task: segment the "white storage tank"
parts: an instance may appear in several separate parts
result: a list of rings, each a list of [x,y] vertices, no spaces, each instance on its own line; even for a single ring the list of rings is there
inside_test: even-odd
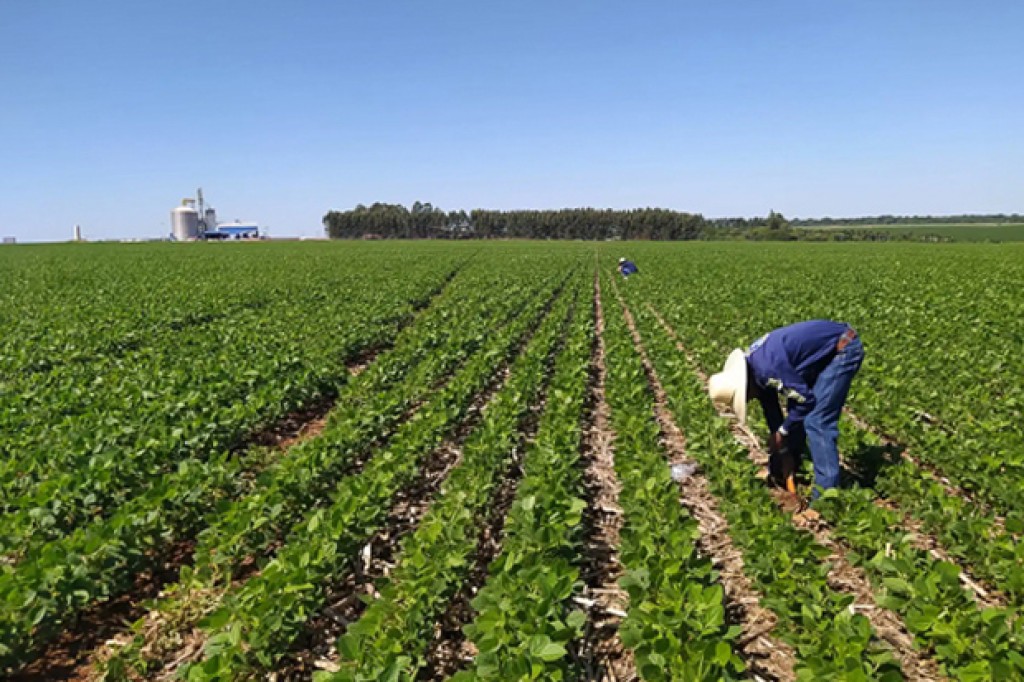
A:
[[[196,209],[186,203],[181,206],[177,207],[171,211],[171,235],[174,240],[181,241],[196,240],[199,235],[199,215]]]

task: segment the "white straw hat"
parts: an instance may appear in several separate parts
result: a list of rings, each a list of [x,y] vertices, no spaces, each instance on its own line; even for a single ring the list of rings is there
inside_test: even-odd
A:
[[[619,258],[618,262],[621,264],[621,263],[625,262],[625,258]]]
[[[746,418],[747,365],[744,352],[737,348],[732,351],[728,357],[722,371],[711,376],[708,381],[708,391],[713,402],[719,409],[731,409],[741,424],[745,424]]]

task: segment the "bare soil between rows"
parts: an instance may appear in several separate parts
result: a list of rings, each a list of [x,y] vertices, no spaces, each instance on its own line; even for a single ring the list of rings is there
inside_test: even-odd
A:
[[[416,528],[451,471],[462,459],[461,445],[467,433],[459,433],[443,443],[424,465],[418,478],[396,495],[383,527],[372,536],[357,557],[352,560],[353,568],[343,579],[334,585],[322,611],[310,621],[303,636],[294,644],[293,651],[275,666],[278,680],[309,680],[316,669],[330,670],[338,659],[334,643],[362,614],[367,605],[362,598],[379,596],[376,587],[378,581],[388,577],[396,564],[401,540]]]
[[[428,459],[416,480],[397,494],[382,528],[375,533],[354,562],[354,568],[333,585],[325,607],[311,619],[303,635],[275,668],[275,679],[280,681],[309,680],[316,670],[337,670],[338,654],[334,644],[368,607],[367,599],[380,597],[375,585],[389,576],[399,560],[402,539],[415,530],[450,473],[461,461],[463,443],[480,423],[487,406],[510,378],[512,361],[529,343],[540,325],[535,325],[518,343],[508,359],[476,396],[455,431]],[[433,670],[455,670],[472,651],[466,648],[461,627],[471,615],[469,603],[476,586],[465,594],[457,593],[439,623],[427,654],[427,675],[434,675]],[[478,553],[469,580],[481,584],[486,577],[486,567],[500,549],[500,535],[503,522],[521,476],[518,459],[513,451],[513,462],[495,497],[496,502],[478,540]],[[536,407],[522,427],[527,436],[536,430]],[[539,319],[547,316],[561,291],[560,286],[548,300]]]
[[[606,376],[604,333],[604,317],[599,276],[595,273],[593,306],[596,323],[590,366],[590,384],[585,412],[589,422],[585,426],[580,460],[588,505],[583,517],[583,536],[584,550],[580,576],[586,585],[581,606],[587,607],[588,615],[584,637],[577,645],[573,653],[585,679],[603,682],[631,682],[638,679],[633,653],[624,647],[618,635],[618,629],[629,606],[628,595],[617,582],[625,572],[618,555],[623,518],[618,499],[621,488],[614,467],[614,432],[611,426],[611,412],[605,394]]]
[[[46,647],[35,660],[7,678],[13,682],[40,682],[54,680],[86,681],[92,678],[90,655],[97,647],[143,614],[142,601],[156,598],[162,585],[177,577],[179,568],[191,560],[194,542],[182,541],[171,546],[152,568],[137,574],[129,590],[123,594],[88,609],[73,624],[62,631],[59,636]]]
[[[195,541],[190,537],[174,542],[168,550],[153,558],[151,567],[137,574],[129,588],[117,596],[89,608],[72,624],[68,625],[50,645],[42,649],[38,657],[10,679],[19,681],[40,680],[88,680],[96,678],[96,654],[105,642],[125,632],[131,624],[146,614],[145,603],[158,597],[162,588],[176,580],[182,567],[191,564]],[[323,430],[327,415],[335,405],[334,398],[322,397],[312,404],[291,413],[279,421],[247,438],[245,449],[255,447],[273,449],[280,455],[299,443],[317,436]],[[259,472],[246,470],[242,475],[251,479]]]
[[[506,519],[524,474],[522,467],[523,454],[536,435],[539,418],[547,401],[542,398],[541,402],[531,408],[528,416],[521,426],[521,437],[510,454],[511,461],[490,503],[489,510],[480,530],[470,572],[438,621],[426,655],[426,665],[416,678],[423,680],[444,680],[470,663],[477,653],[475,646],[467,640],[462,628],[473,620],[476,614],[470,602],[487,581],[489,564],[500,555],[502,548],[502,536]]]
[[[564,347],[574,311],[571,310],[562,324],[560,338],[546,358],[542,387],[536,400],[518,426],[519,436],[510,454],[509,466],[504,472],[493,495],[479,533],[469,573],[435,625],[434,635],[428,646],[425,658],[426,662],[416,678],[420,680],[444,680],[470,664],[477,653],[476,646],[466,638],[463,628],[477,616],[470,602],[487,581],[489,565],[501,554],[506,519],[524,475],[523,466],[525,454],[536,437],[541,417],[545,411],[556,359]]]

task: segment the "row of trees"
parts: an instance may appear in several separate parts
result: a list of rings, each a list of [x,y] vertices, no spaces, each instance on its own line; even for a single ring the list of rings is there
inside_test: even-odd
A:
[[[460,210],[446,212],[427,203],[415,202],[411,208],[395,204],[376,203],[368,207],[361,204],[352,210],[328,212],[322,220],[328,237],[336,238],[473,238],[685,240],[730,238],[795,239],[796,235],[782,215],[773,211],[766,218],[707,220],[702,215],[655,208],[620,210],[584,208],[553,210],[525,210],[503,211],[476,209],[468,213]]]
[[[322,219],[328,237],[336,238],[365,238],[370,237],[412,239],[450,237],[456,232],[458,226],[468,224],[469,219],[464,211],[447,212],[430,204],[416,201],[410,209],[397,204],[374,203],[370,208],[361,204],[351,211],[331,211]]]
[[[497,238],[606,240],[610,239],[669,240],[730,239],[761,240],[844,241],[851,240],[884,241],[899,240],[932,241],[949,239],[924,233],[908,234],[863,230],[813,230],[814,226],[892,225],[934,223],[1024,222],[1024,216],[1014,215],[915,217],[880,216],[851,219],[788,220],[780,213],[772,211],[765,217],[708,219],[699,214],[654,208],[623,210],[583,208],[552,210],[522,210],[502,211],[478,209],[470,211],[445,211],[431,204],[416,201],[410,208],[397,204],[375,203],[368,207],[361,204],[350,210],[329,212],[322,218],[326,233],[330,238],[442,239]]]

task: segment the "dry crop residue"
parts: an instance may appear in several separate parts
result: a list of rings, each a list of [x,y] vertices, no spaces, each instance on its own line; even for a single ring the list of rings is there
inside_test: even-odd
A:
[[[371,538],[354,561],[353,567],[333,585],[323,610],[310,621],[303,638],[276,667],[279,680],[306,680],[316,670],[337,671],[338,654],[334,644],[361,615],[368,605],[363,601],[362,596],[378,597],[375,585],[380,579],[388,577],[397,562],[401,539],[415,529],[449,474],[461,461],[463,443],[480,421],[487,406],[508,379],[510,371],[507,363],[494,374],[486,388],[476,396],[455,433],[431,454],[417,479],[397,493],[384,524]]]
[[[588,398],[591,422],[585,429],[581,462],[585,467],[584,480],[589,506],[585,513],[585,555],[582,568],[586,589],[578,603],[587,608],[589,615],[584,636],[576,654],[588,680],[628,682],[638,679],[632,653],[622,645],[617,631],[628,607],[628,596],[617,582],[624,572],[617,553],[623,520],[618,501],[620,486],[614,469],[614,434],[610,425],[610,409],[605,396],[606,367],[603,337],[604,322],[599,281],[595,275],[594,301],[596,328],[591,364],[591,387]]]
[[[43,651],[37,659],[7,679],[19,682],[38,682],[56,680],[85,681],[95,678],[93,653],[104,641],[118,632],[125,622],[130,622],[142,616],[141,602],[157,597],[161,586],[177,576],[178,569],[190,560],[195,544],[190,541],[181,541],[171,546],[157,567],[137,574],[131,588],[123,594],[106,602],[100,603],[85,612],[73,627],[67,629]]]

